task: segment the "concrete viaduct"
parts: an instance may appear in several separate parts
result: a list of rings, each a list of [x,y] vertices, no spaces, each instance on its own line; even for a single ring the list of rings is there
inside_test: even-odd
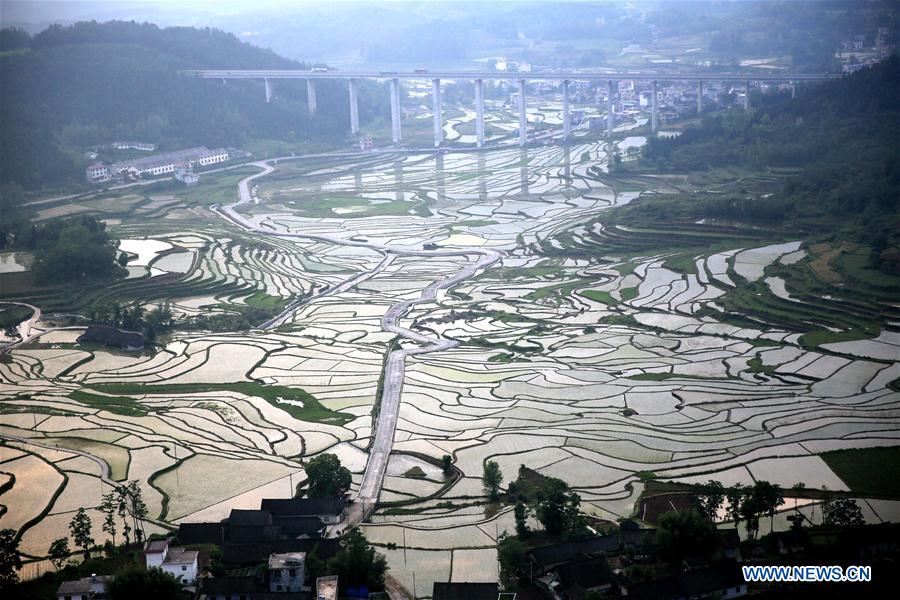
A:
[[[404,72],[384,71],[374,72],[283,70],[188,70],[186,75],[210,79],[255,79],[264,81],[266,102],[270,102],[273,94],[272,81],[276,79],[306,79],[309,113],[315,113],[317,107],[316,81],[324,79],[347,80],[349,85],[350,127],[353,134],[359,133],[357,82],[362,79],[390,81],[392,136],[394,144],[401,142],[400,86],[402,80],[431,80],[434,127],[434,146],[439,147],[443,140],[441,83],[442,79],[455,80],[475,80],[476,135],[477,144],[480,148],[485,142],[484,111],[484,80],[516,81],[518,89],[519,142],[523,146],[527,144],[527,128],[525,95],[526,81],[561,81],[563,102],[563,139],[569,139],[571,131],[571,120],[569,104],[569,87],[571,81],[605,81],[607,85],[607,134],[611,139],[614,125],[613,94],[615,82],[624,80],[652,82],[651,111],[651,127],[655,133],[658,129],[658,83],[662,81],[696,81],[698,92],[698,113],[702,111],[702,87],[704,82],[743,81],[745,85],[744,109],[749,109],[749,92],[752,82],[783,82],[790,83],[818,81],[839,78],[837,74],[738,73],[658,73],[624,72],[590,73],[560,72],[509,73],[491,72],[424,71]]]

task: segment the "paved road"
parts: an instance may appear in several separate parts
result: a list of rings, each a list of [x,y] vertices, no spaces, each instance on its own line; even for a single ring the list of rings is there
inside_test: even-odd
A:
[[[329,535],[335,535],[345,528],[362,522],[375,506],[381,490],[396,428],[407,356],[440,351],[455,347],[458,343],[454,341],[430,337],[401,326],[398,321],[414,305],[435,301],[438,292],[458,284],[501,259],[500,252],[489,249],[463,249],[425,250],[413,247],[350,240],[331,235],[278,232],[262,228],[236,211],[236,207],[255,202],[251,183],[275,170],[271,163],[283,158],[249,163],[260,168],[260,172],[241,180],[238,185],[238,200],[230,205],[210,207],[219,215],[245,229],[264,235],[301,239],[309,239],[347,246],[364,247],[383,254],[384,259],[370,270],[353,276],[335,287],[310,297],[306,301],[347,290],[385,269],[397,257],[419,256],[423,257],[476,255],[480,257],[457,273],[428,285],[417,299],[401,301],[391,306],[382,319],[383,329],[422,346],[392,350],[385,364],[379,413],[375,428],[375,435],[356,501],[351,506],[345,521],[330,528]],[[299,305],[295,304],[264,324],[262,328],[276,327],[284,323]],[[332,156],[336,154],[320,154],[294,158]]]

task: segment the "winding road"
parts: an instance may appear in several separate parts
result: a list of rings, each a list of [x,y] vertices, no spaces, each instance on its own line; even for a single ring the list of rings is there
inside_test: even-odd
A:
[[[401,301],[391,306],[382,318],[381,323],[383,329],[421,345],[414,348],[399,348],[390,352],[385,363],[379,413],[375,425],[375,436],[370,451],[365,471],[355,501],[351,506],[344,521],[330,528],[329,535],[336,535],[345,528],[361,523],[374,508],[380,494],[395,433],[407,356],[443,351],[459,345],[456,341],[430,337],[401,326],[398,321],[415,305],[435,301],[438,291],[451,288],[501,259],[501,253],[490,249],[426,250],[416,248],[344,239],[337,236],[280,232],[262,228],[236,211],[237,207],[254,202],[252,182],[273,172],[275,168],[271,163],[289,159],[283,158],[248,163],[263,169],[258,173],[245,178],[238,183],[238,200],[225,206],[214,205],[210,208],[222,217],[246,230],[268,236],[321,241],[338,245],[364,247],[382,254],[385,258],[370,270],[354,275],[338,285],[296,303],[262,325],[263,330],[283,325],[300,304],[325,296],[343,292],[384,270],[396,257],[429,257],[479,255],[478,260],[468,265],[457,273],[428,285],[417,299]],[[290,157],[295,161],[311,156]]]

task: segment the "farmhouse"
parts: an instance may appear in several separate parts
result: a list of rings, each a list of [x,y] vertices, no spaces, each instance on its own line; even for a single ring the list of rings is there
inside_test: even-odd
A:
[[[182,583],[190,585],[196,583],[198,571],[198,560],[199,552],[185,549],[180,547],[170,547],[169,540],[156,540],[148,542],[144,551],[146,568],[159,568],[172,575]]]
[[[143,349],[145,343],[144,336],[140,333],[121,330],[108,325],[90,325],[82,335],[77,338],[77,342],[82,343],[88,343],[92,342],[99,343],[119,348],[126,351],[138,351]]]

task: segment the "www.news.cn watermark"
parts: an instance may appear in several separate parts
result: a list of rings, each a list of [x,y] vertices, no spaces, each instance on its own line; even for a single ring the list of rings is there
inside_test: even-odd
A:
[[[872,577],[871,566],[849,566],[845,568],[838,566],[779,566],[742,566],[743,575],[745,582],[870,582]]]

